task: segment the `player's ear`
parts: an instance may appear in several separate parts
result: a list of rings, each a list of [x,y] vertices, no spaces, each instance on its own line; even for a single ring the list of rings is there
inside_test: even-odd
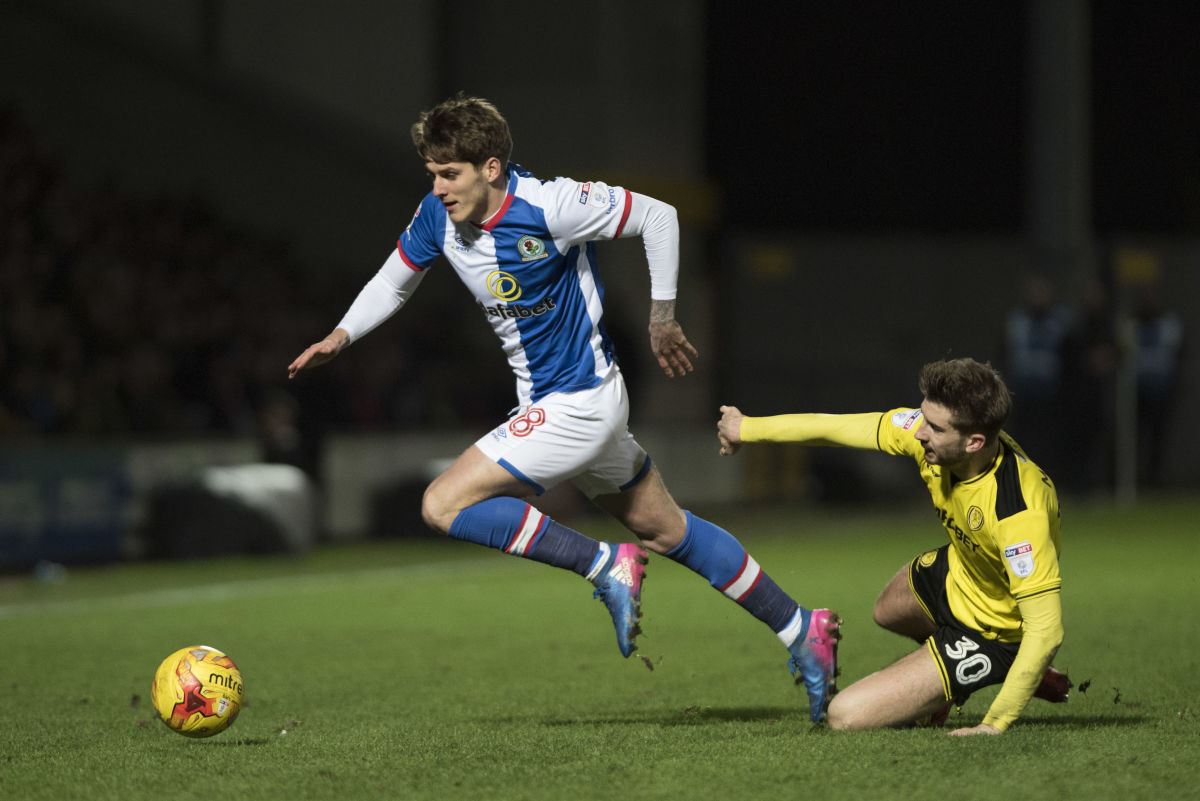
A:
[[[987,443],[987,438],[981,433],[974,433],[968,435],[964,446],[967,453],[974,453],[980,451]]]
[[[486,161],[483,166],[483,172],[486,180],[490,183],[494,182],[503,175],[503,166],[498,158],[493,156]]]

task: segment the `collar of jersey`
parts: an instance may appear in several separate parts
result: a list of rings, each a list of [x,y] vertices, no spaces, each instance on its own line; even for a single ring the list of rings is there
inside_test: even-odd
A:
[[[994,473],[1004,457],[1008,447],[1001,441],[992,462],[986,469],[976,476],[970,479],[959,481],[955,479],[952,473],[952,484],[960,484],[967,485],[972,484],[985,478]]]
[[[517,184],[518,173],[520,169],[519,165],[514,165],[510,163],[508,187],[506,197],[501,207],[492,216],[482,223],[477,226],[482,230],[489,232],[493,230],[499,223],[505,215],[510,207],[514,198]]]

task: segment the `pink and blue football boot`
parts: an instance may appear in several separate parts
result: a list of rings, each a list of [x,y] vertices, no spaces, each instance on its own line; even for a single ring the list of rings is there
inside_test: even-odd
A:
[[[610,613],[615,627],[618,644],[623,656],[628,657],[637,649],[635,638],[641,631],[639,621],[641,614],[641,587],[648,558],[648,552],[636,545],[627,543],[619,545],[612,563],[596,586],[594,597],[602,600]]]
[[[808,619],[801,635],[789,647],[790,657],[788,666],[797,684],[804,683],[808,695],[811,721],[816,723],[822,720],[832,696],[836,693],[837,650],[842,620],[829,609],[817,609],[811,611],[803,610]]]

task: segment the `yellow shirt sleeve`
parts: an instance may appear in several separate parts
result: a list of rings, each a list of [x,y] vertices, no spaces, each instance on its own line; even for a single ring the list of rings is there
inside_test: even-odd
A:
[[[982,722],[1003,731],[1021,714],[1033,696],[1063,639],[1064,634],[1061,609],[1061,597],[1058,591],[1019,601],[1023,633],[1017,655],[1001,688]]]
[[[1059,590],[1062,582],[1056,545],[1052,537],[1048,512],[1042,509],[1027,509],[1000,522],[996,532],[996,546],[1005,559],[1005,565],[1009,578],[1009,590],[1018,604],[1024,599]]]
[[[742,442],[792,442],[809,445],[841,446],[875,450],[879,449],[877,433],[881,417],[881,413],[847,414],[840,415],[813,413],[759,417],[744,417],[741,423],[740,434]]]

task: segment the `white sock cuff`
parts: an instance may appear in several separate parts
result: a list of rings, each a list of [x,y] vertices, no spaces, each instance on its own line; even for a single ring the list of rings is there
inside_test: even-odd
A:
[[[609,563],[611,555],[611,548],[609,544],[605,542],[600,542],[598,554],[592,564],[586,577],[589,581],[594,580]]]
[[[803,618],[803,610],[799,607],[797,607],[795,614],[786,626],[776,634],[786,647],[790,647],[802,633],[801,629]]]

